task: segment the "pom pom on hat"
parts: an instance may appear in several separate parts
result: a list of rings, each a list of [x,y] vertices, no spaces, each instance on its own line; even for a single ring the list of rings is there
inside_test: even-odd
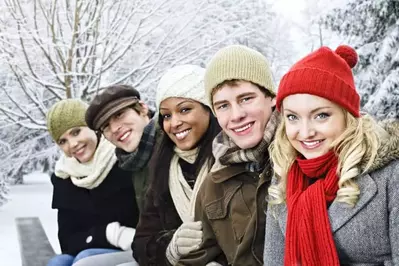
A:
[[[345,60],[349,66],[351,68],[355,67],[358,61],[358,56],[356,52],[352,47],[345,45],[341,45],[336,48],[335,53],[337,54]]]

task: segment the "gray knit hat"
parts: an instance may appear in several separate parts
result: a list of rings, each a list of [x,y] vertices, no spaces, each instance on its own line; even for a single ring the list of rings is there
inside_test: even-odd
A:
[[[162,101],[168,98],[173,97],[179,97],[192,99],[197,101],[205,105],[210,106],[205,96],[204,83],[203,79],[205,73],[205,69],[195,65],[181,65],[172,68],[167,71],[161,78],[158,85],[156,96],[156,105],[158,110]]]
[[[58,142],[59,138],[68,130],[74,127],[87,126],[85,119],[85,115],[88,105],[84,102],[78,99],[66,99],[58,102],[51,107],[47,113],[46,117],[48,130],[51,136],[55,142]]]
[[[205,85],[206,95],[211,105],[212,105],[212,95],[213,89],[226,80],[245,80],[260,85],[275,95],[275,90],[273,82],[272,75],[267,59],[260,53],[243,45],[230,45],[219,50],[213,57],[207,67],[204,80]]]

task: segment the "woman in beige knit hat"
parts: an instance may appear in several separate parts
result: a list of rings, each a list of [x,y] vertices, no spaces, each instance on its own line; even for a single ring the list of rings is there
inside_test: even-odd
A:
[[[135,227],[138,220],[138,209],[134,194],[130,173],[123,170],[118,167],[113,145],[87,126],[85,119],[87,104],[77,99],[66,99],[58,102],[51,107],[47,114],[47,127],[51,136],[62,152],[61,156],[56,163],[54,174],[50,177],[54,188],[53,195],[52,208],[58,210],[58,236],[62,254],[57,255],[48,262],[47,266],[69,266],[86,257],[101,254],[118,252],[129,249],[135,232]]]

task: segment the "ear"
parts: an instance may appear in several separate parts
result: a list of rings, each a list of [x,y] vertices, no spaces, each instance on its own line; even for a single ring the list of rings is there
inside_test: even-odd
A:
[[[146,104],[141,100],[140,99],[139,103],[142,107],[142,109],[140,115],[144,117],[148,116],[149,108],[147,104]]]
[[[272,107],[275,107],[276,105],[276,97],[275,97],[271,99],[272,105]]]

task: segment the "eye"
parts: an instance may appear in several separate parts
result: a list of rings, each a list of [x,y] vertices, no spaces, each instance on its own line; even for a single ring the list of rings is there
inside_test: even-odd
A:
[[[244,103],[242,102],[247,102],[254,98],[253,96],[246,96],[248,97],[244,97],[239,101],[241,102]]]
[[[104,132],[108,130],[109,128],[109,123],[107,123],[103,125],[100,129],[100,131]]]
[[[122,117],[125,112],[125,110],[121,110],[120,112],[116,113],[114,117],[117,119]]]
[[[192,108],[183,108],[179,111],[182,113],[186,113],[192,110],[190,109]]]
[[[321,113],[316,115],[316,119],[325,119],[331,116],[329,115],[331,114],[326,113]]]
[[[295,115],[291,114],[289,114],[287,115],[286,116],[289,121],[294,121],[298,119]]]
[[[163,120],[167,120],[170,119],[171,115],[169,114],[161,114],[161,116]]]
[[[216,109],[219,110],[225,109],[229,106],[228,105],[226,102],[225,104],[221,104],[216,106]]]
[[[74,130],[71,132],[72,137],[73,136],[78,136],[81,130],[82,129],[78,128]]]
[[[67,142],[66,141],[65,139],[61,139],[58,141],[58,145],[62,146],[63,145]]]

